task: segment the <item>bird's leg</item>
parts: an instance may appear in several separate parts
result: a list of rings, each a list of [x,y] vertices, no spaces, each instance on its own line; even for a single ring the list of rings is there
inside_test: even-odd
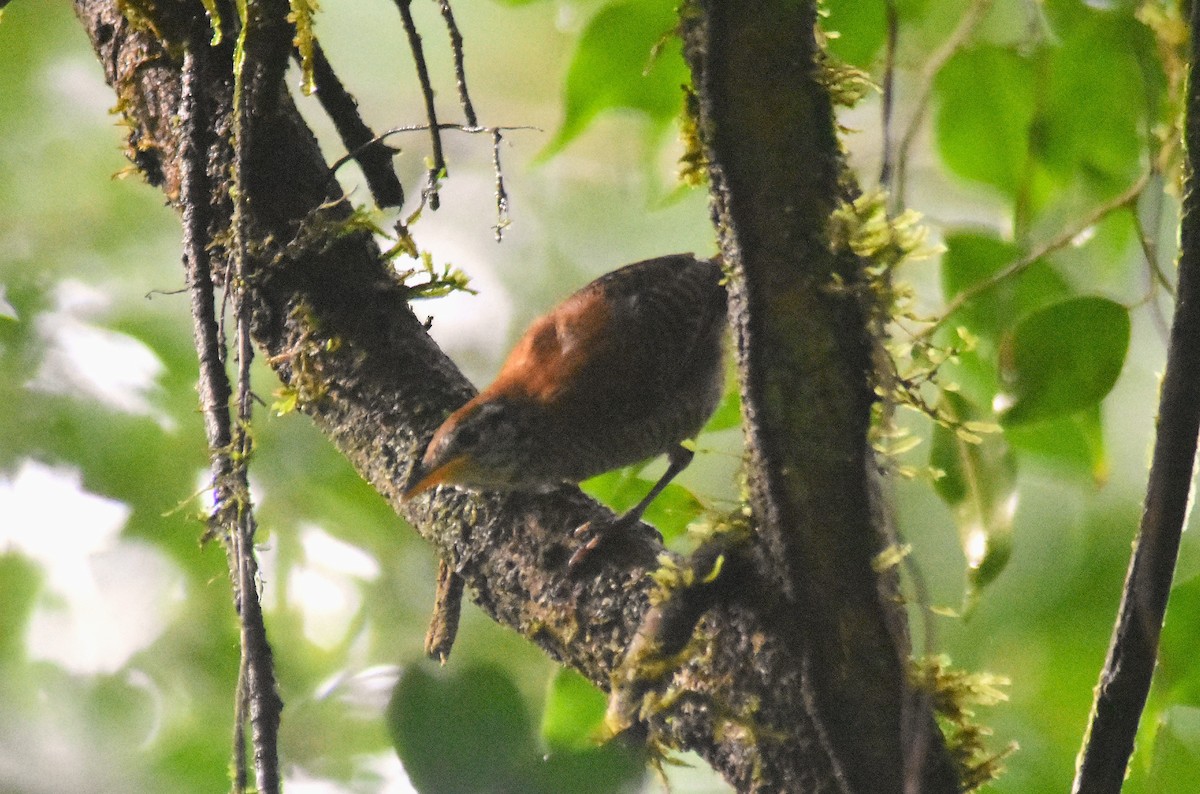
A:
[[[588,537],[587,542],[572,555],[568,563],[568,569],[574,571],[588,555],[608,537],[616,532],[627,529],[640,521],[643,514],[648,507],[673,479],[689,465],[695,453],[681,444],[668,451],[668,468],[643,499],[628,511],[611,522],[594,526],[590,521],[577,528],[574,533],[575,538]]]

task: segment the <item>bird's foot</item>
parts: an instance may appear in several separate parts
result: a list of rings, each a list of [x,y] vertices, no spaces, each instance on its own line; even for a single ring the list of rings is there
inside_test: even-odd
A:
[[[609,521],[588,521],[574,530],[573,536],[578,539],[586,539],[586,542],[573,553],[568,562],[568,572],[573,573],[579,568],[596,548],[613,536],[628,529],[640,520],[640,516],[626,514]]]

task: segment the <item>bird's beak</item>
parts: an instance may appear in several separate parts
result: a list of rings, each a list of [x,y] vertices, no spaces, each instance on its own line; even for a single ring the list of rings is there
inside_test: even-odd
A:
[[[427,469],[422,462],[418,462],[409,478],[409,484],[401,497],[402,501],[406,501],[439,485],[455,481],[456,477],[465,469],[469,462],[469,456],[461,455],[431,469]]]

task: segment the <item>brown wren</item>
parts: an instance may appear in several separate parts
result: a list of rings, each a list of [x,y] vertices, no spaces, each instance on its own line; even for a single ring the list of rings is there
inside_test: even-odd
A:
[[[675,254],[634,263],[597,278],[531,324],[507,358],[494,382],[447,418],[436,432],[410,478],[405,500],[441,484],[479,490],[543,492],[666,453],[670,466],[645,497],[624,515],[602,526],[583,525],[574,534],[591,538],[570,557],[572,569],[609,534],[636,524],[651,501],[690,463],[694,453],[680,443],[696,435],[714,411],[724,387],[722,352],[727,306],[720,261],[696,259],[692,254]]]

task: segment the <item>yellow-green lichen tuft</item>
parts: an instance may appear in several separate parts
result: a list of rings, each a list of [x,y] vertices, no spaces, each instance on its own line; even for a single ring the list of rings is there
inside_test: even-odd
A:
[[[315,0],[289,0],[290,9],[287,19],[293,25],[295,32],[293,43],[301,58],[302,90],[305,95],[311,95],[316,89],[314,74],[314,63],[313,56],[316,38],[313,28],[313,19],[320,6]]]
[[[299,303],[290,313],[290,319],[302,328],[300,338],[288,349],[271,357],[268,362],[274,367],[286,364],[290,369],[290,374],[285,385],[274,392],[275,400],[271,407],[272,411],[281,416],[321,401],[328,393],[330,386],[321,365],[325,356],[340,349],[342,343],[340,338],[335,336],[325,339],[317,337],[317,324],[308,306]]]
[[[843,61],[828,50],[828,40],[840,37],[839,33],[832,30],[826,30],[819,23],[814,31],[819,48],[818,62],[820,68],[818,79],[829,93],[831,101],[837,105],[853,108],[867,93],[880,90],[867,72]],[[818,14],[821,19],[828,17],[828,11],[823,6],[818,8]]]
[[[456,292],[477,293],[469,285],[469,278],[459,269],[448,263],[442,264],[440,268],[433,263],[432,255],[428,252],[421,252],[419,259],[421,266],[399,271],[398,276],[405,287],[407,300],[438,298]],[[411,284],[409,280],[422,275],[425,279]]]
[[[974,347],[975,338],[962,328],[951,343],[937,342],[926,331],[935,321],[917,312],[915,290],[897,275],[901,267],[931,256],[938,250],[927,243],[927,234],[920,215],[910,209],[894,216],[888,212],[889,197],[881,188],[865,192],[853,201],[844,202],[830,215],[829,238],[832,251],[851,253],[863,260],[860,283],[853,288],[838,280],[830,288],[850,292],[860,298],[880,341],[876,347],[873,388],[879,400],[874,407],[871,441],[876,450],[892,461],[920,443],[908,429],[895,425],[891,418],[897,406],[911,409],[952,430],[959,438],[976,443],[985,435],[999,430],[993,422],[963,421],[946,410],[941,394],[957,390],[957,384],[940,381],[941,367]],[[895,470],[900,476],[938,478],[934,470],[898,465]]]
[[[693,90],[686,88],[685,107],[681,116],[680,137],[684,150],[679,159],[678,176],[680,182],[689,187],[700,187],[706,182],[709,164],[700,130],[698,100]]]
[[[963,791],[972,791],[1001,776],[1004,759],[1018,748],[1014,741],[996,753],[985,745],[992,731],[975,720],[974,707],[991,706],[1007,700],[1007,695],[1001,690],[1010,683],[1007,678],[989,673],[971,673],[951,667],[948,657],[939,655],[911,661],[910,675],[913,685],[929,694],[934,712],[945,739],[947,750],[958,772]]]

